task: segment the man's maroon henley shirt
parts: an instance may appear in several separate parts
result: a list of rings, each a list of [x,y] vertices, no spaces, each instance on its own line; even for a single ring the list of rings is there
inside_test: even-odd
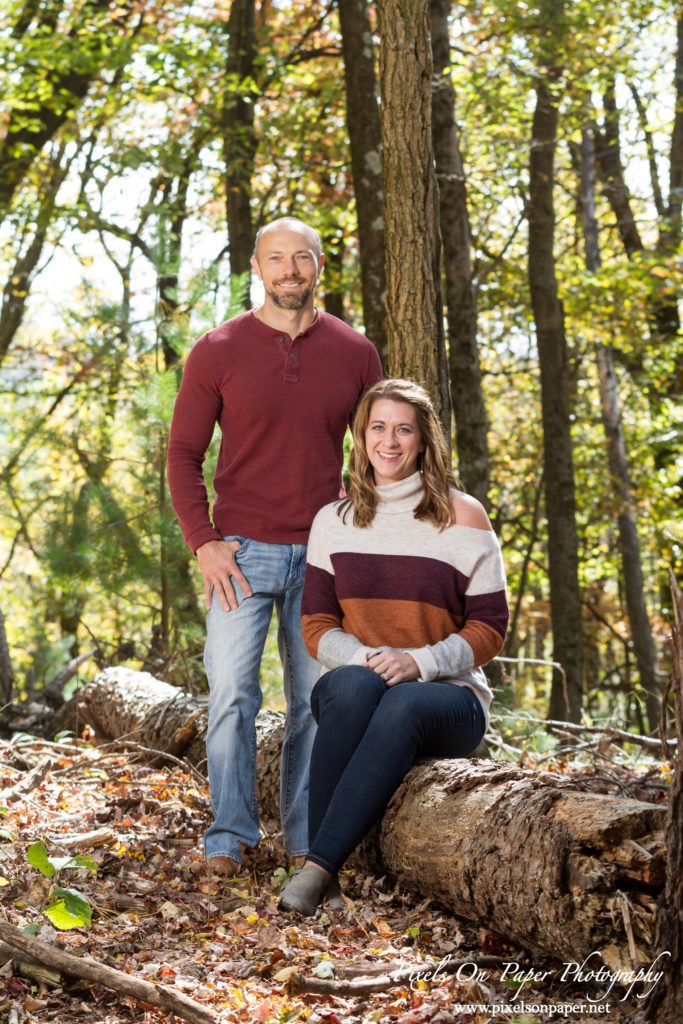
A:
[[[320,311],[312,325],[294,339],[264,324],[250,310],[205,333],[195,344],[188,357],[173,414],[168,453],[168,479],[172,500],[184,536],[193,553],[205,542],[235,535],[272,543],[306,543],[312,519],[321,506],[338,498],[342,492],[341,471],[345,430],[360,395],[383,376],[377,351],[367,338],[330,314]],[[202,466],[217,421],[223,435],[214,478],[215,499],[212,525]]]

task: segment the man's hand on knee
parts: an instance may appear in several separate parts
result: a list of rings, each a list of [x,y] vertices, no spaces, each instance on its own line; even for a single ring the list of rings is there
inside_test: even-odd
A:
[[[200,570],[203,576],[205,601],[207,609],[211,608],[212,594],[214,590],[224,611],[234,610],[239,606],[231,580],[231,576],[239,584],[246,596],[252,596],[252,591],[246,579],[235,561],[235,553],[241,545],[239,541],[215,541],[204,543],[196,552]]]

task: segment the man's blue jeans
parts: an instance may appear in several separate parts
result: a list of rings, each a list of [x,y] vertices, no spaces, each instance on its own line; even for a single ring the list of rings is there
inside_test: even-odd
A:
[[[279,621],[278,639],[287,709],[281,764],[280,812],[285,844],[292,857],[306,853],[308,846],[307,814],[310,755],[316,726],[310,710],[310,694],[321,670],[319,663],[310,657],[301,637],[300,610],[307,547],[300,545],[278,545],[232,536],[224,539],[242,541],[235,558],[254,593],[248,599],[233,579],[239,608],[225,613],[214,595],[208,618],[204,662],[210,687],[207,758],[214,821],[205,834],[206,857],[223,855],[242,861],[239,842],[255,848],[259,841],[259,819],[256,798],[256,747],[255,718],[263,700],[258,674],[274,605]]]
[[[478,745],[485,731],[485,716],[479,701],[470,688],[441,682],[405,682],[388,688],[378,674],[366,667],[346,666],[328,672],[318,680],[311,698],[312,710],[318,724],[312,755],[309,796],[309,833],[312,844],[307,858],[334,874],[375,822],[382,816],[391,798],[417,757],[465,757]]]

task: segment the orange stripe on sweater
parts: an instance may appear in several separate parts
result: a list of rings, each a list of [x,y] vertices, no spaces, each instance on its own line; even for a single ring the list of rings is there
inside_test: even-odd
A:
[[[427,644],[434,644],[462,627],[462,619],[453,616],[446,610],[431,605],[413,601],[376,599],[344,599],[341,604],[344,615],[341,628],[357,637],[368,646],[387,646],[401,648],[418,648]]]

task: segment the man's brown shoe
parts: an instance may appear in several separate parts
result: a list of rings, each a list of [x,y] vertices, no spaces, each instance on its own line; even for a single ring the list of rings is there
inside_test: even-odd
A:
[[[214,856],[207,860],[207,873],[212,880],[218,882],[237,876],[243,872],[244,866],[236,860],[227,856]]]

